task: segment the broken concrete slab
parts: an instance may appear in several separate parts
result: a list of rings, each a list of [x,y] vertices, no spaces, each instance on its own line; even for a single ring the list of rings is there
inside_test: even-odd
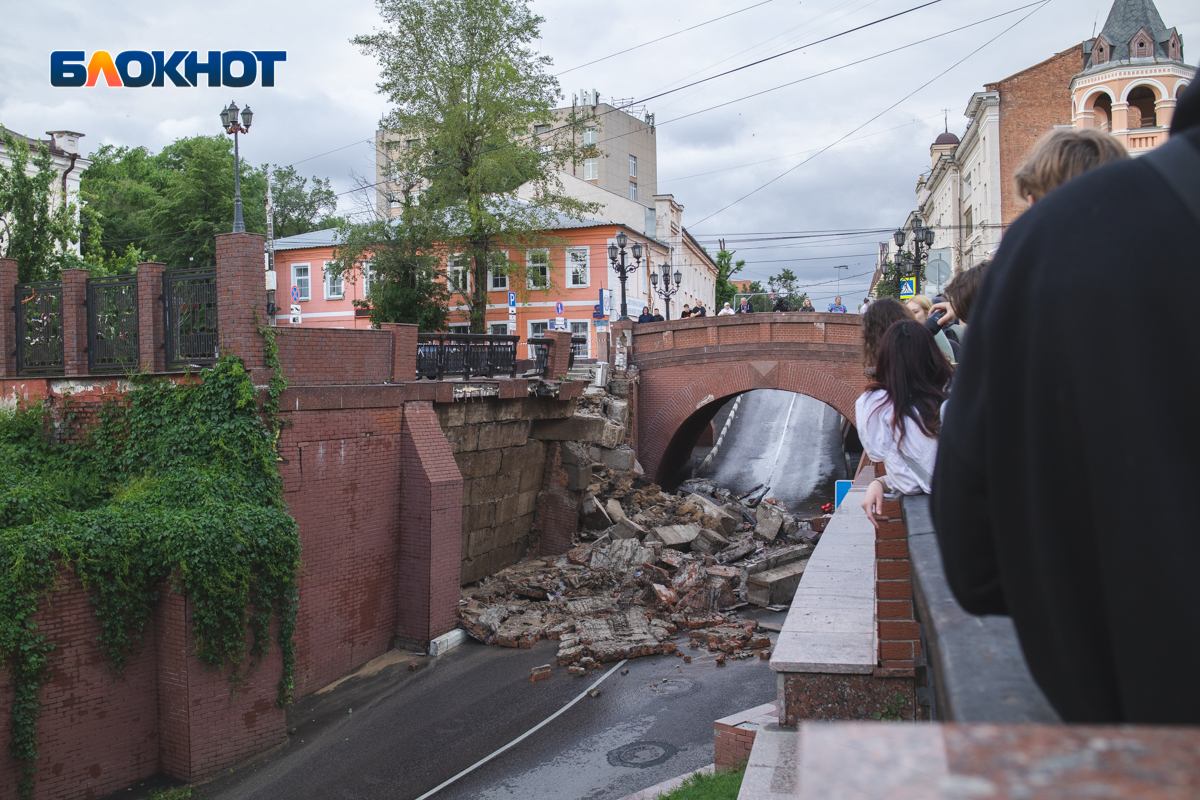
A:
[[[647,529],[638,523],[626,517],[622,517],[612,526],[606,530],[606,534],[615,540],[620,539],[644,539],[648,534]]]
[[[696,525],[679,525],[663,526],[655,528],[648,534],[648,538],[662,543],[664,547],[679,550],[690,550],[692,542],[700,535],[700,527]]]
[[[636,460],[635,452],[625,444],[613,449],[603,447],[595,448],[598,452],[598,461],[613,469],[624,471],[632,471]]]
[[[698,537],[692,542],[692,550],[702,552],[709,555],[715,555],[729,545],[729,541],[726,538],[715,531],[705,528],[701,528]]]
[[[719,531],[726,535],[733,533],[741,520],[713,501],[699,494],[693,494],[688,496],[687,500],[680,506],[679,511],[681,515],[693,515],[705,527]]]
[[[753,604],[764,607],[776,604],[785,604],[790,603],[801,580],[807,561],[798,561],[783,566],[750,575],[747,584],[747,600]]]
[[[604,506],[591,492],[585,494],[581,502],[580,521],[584,528],[590,530],[603,530],[614,524]]]
[[[605,509],[610,519],[615,523],[624,518],[626,515],[620,503],[617,500],[609,498],[605,505]]]
[[[758,506],[755,514],[757,522],[754,531],[755,538],[768,542],[774,542],[782,530],[784,523],[784,514],[772,505],[764,503]]]
[[[807,558],[812,554],[814,547],[808,543],[790,547],[786,547],[766,554],[760,558],[745,562],[742,566],[747,572],[752,574],[766,571]]]

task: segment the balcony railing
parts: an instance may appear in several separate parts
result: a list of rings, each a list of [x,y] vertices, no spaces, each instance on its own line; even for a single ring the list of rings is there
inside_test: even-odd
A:
[[[517,344],[520,337],[513,335],[492,335],[445,333],[420,333],[418,337],[416,379],[442,380],[448,376],[461,376],[465,380],[474,377],[490,377],[506,374],[510,377],[516,378]]]

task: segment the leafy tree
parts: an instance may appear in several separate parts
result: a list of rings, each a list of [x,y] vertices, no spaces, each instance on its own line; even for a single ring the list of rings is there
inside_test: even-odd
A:
[[[543,19],[529,11],[525,0],[376,0],[385,27],[369,35],[356,36],[351,41],[379,61],[382,71],[379,89],[395,107],[380,123],[390,144],[388,179],[405,187],[405,198],[419,198],[419,204],[411,204],[403,224],[418,225],[429,244],[424,253],[443,260],[451,254],[462,257],[467,277],[450,287],[468,308],[472,332],[484,333],[489,288],[488,269],[498,249],[544,249],[560,242],[545,232],[561,226],[562,217],[578,219],[596,207],[566,196],[555,172],[582,154],[571,135],[562,131],[533,135],[535,125],[553,127],[552,107],[560,95],[557,80],[545,71],[551,60],[532,49]],[[524,270],[520,259],[507,265],[511,276]],[[538,290],[543,288],[539,273],[527,276]]]
[[[368,301],[354,300],[356,307],[371,309],[371,323],[377,327],[382,322],[416,323],[422,331],[445,330],[447,321],[449,294],[444,282],[438,280],[440,262],[429,254],[430,244],[426,230],[419,220],[406,215],[402,218],[354,224],[345,221],[339,228],[339,242],[329,269],[341,273],[349,279],[362,279],[361,274],[353,275],[355,268],[365,264],[369,265]]]
[[[772,301],[766,295],[767,289],[765,289],[759,281],[753,281],[748,289],[752,294],[750,301],[751,308],[756,312],[768,312],[772,310]]]
[[[82,173],[81,191],[84,201],[81,218],[83,232],[82,255],[91,263],[104,263],[109,254],[126,252],[130,245],[152,251],[156,240],[152,217],[154,210],[171,178],[158,159],[144,147],[131,148],[102,145],[91,157],[92,164]]]
[[[730,281],[733,275],[737,274],[744,268],[746,263],[744,259],[733,262],[734,251],[726,251],[723,238],[720,242],[720,249],[715,259],[718,269],[715,290],[716,307],[720,310],[726,302],[735,305],[736,288]]]
[[[31,161],[29,147],[24,139],[19,140],[7,130],[0,128],[0,141],[11,162],[9,168],[0,163],[0,255],[17,260],[19,282],[29,282],[56,278],[64,266],[75,266],[77,259],[69,246],[79,241],[78,225],[75,216],[76,204],[65,202],[65,197],[56,199],[58,172],[53,163],[47,143],[39,143]],[[33,174],[28,173],[32,162]]]
[[[796,288],[797,277],[790,269],[784,268],[779,274],[772,276],[768,279],[768,284],[772,293],[787,295],[789,298],[793,298],[797,293]]]
[[[312,177],[312,187],[308,188],[308,179],[303,177],[291,166],[275,166],[271,171],[272,210],[274,223],[274,237],[281,238],[338,226],[341,222],[340,218],[331,215],[336,211],[338,202],[329,180],[316,177]]]

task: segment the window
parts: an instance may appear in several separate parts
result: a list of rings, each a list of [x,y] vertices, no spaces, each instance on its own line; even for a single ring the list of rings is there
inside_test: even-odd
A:
[[[633,181],[629,181],[629,199],[635,201],[638,199],[637,194],[638,184]]]
[[[599,158],[588,158],[584,160],[584,180],[598,180],[598,172]]]
[[[292,264],[292,286],[297,290],[296,295],[297,301],[308,301],[310,298],[310,281],[309,264]]]
[[[582,346],[576,353],[576,357],[586,358],[590,357],[590,338],[589,323],[586,321],[570,321],[569,325],[573,338],[582,336],[588,340],[587,344]]]
[[[368,299],[373,278],[373,267],[371,261],[364,261],[360,268],[362,279],[362,299]]]
[[[405,145],[407,149],[412,149],[416,148],[420,141],[416,139],[409,139],[405,141]]]
[[[450,255],[447,261],[448,285],[450,292],[469,293],[469,273],[467,269],[467,257],[462,254]]]
[[[489,326],[489,331],[491,335],[508,335],[508,323],[491,323]]]
[[[324,267],[324,296],[326,300],[339,300],[344,298],[344,286],[342,274],[331,271],[329,262],[325,262]]]
[[[585,127],[583,134],[583,145],[586,147],[598,146],[598,130],[595,126]]]
[[[505,291],[509,289],[508,272],[508,259],[507,252],[501,251],[489,253],[489,290],[494,291]]]
[[[572,288],[588,287],[590,283],[589,254],[589,248],[569,248],[567,252],[567,285]]]
[[[973,208],[967,208],[964,212],[964,226],[969,235],[974,231],[973,218]]]
[[[629,159],[629,173],[630,177],[637,178],[637,157],[630,154]]]
[[[532,250],[527,252],[527,284],[529,289],[544,289],[549,287],[549,263],[548,250]]]
[[[543,124],[544,125],[534,125],[534,131],[535,135],[540,135],[545,134],[550,132],[552,126]]]
[[[470,323],[450,323],[449,327],[450,333],[465,334],[470,334]]]

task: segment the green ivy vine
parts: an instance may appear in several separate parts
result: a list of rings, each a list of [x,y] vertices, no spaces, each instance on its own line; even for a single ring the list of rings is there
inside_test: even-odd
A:
[[[278,396],[286,382],[274,356],[275,370],[263,415],[258,406],[259,395],[240,359],[227,356],[195,380],[175,384],[163,379],[140,379],[121,401],[104,406],[93,429],[68,444],[54,444],[51,409],[39,406],[0,412],[0,662],[8,670],[14,690],[10,753],[25,764],[19,792],[29,798],[38,754],[36,724],[40,708],[39,690],[45,680],[54,645],[34,622],[38,607],[59,582],[60,570],[71,570],[91,594],[102,629],[97,644],[119,674],[141,640],[162,587],[191,599],[196,655],[210,668],[226,670],[235,690],[245,672],[258,666],[271,647],[270,623],[277,615],[283,664],[276,702],[280,707],[291,703],[300,544],[295,521],[286,511],[276,452]]]

